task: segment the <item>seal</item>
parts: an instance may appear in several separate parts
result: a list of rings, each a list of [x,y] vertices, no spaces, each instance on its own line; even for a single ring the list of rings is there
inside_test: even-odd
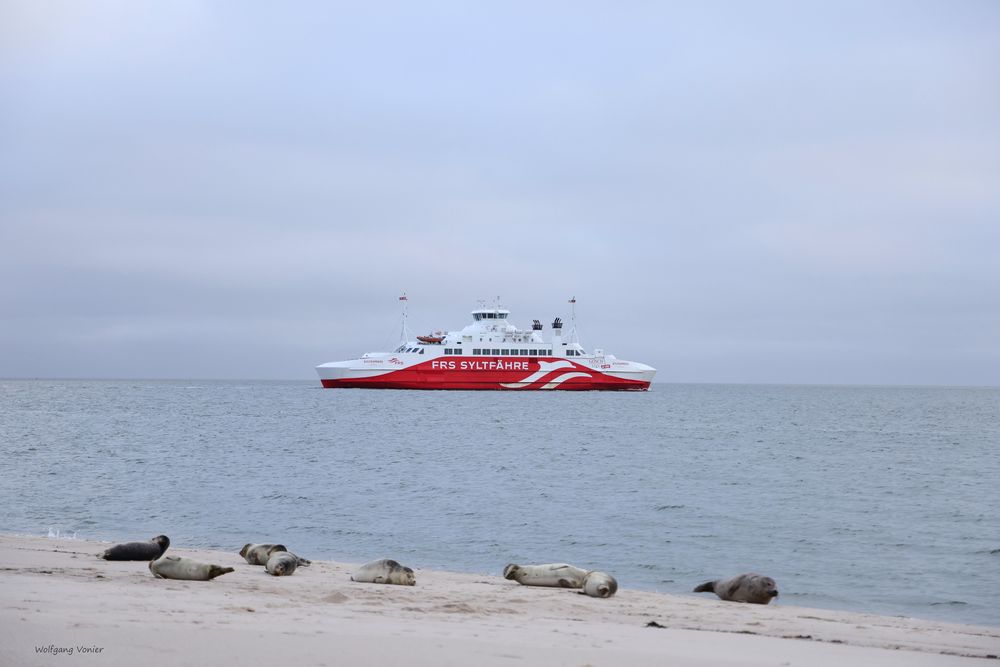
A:
[[[176,556],[163,556],[156,560],[150,561],[149,566],[150,571],[158,578],[182,580],[208,581],[224,574],[234,571],[234,568],[204,563],[188,558]]]
[[[272,551],[268,559],[265,567],[267,573],[276,576],[287,576],[293,574],[298,564],[298,559],[295,555],[285,551]]]
[[[169,546],[170,540],[166,535],[159,535],[146,542],[132,542],[115,545],[102,552],[99,557],[106,560],[121,561],[152,561],[163,555]]]
[[[240,554],[250,565],[257,565],[266,566],[271,554],[275,552],[288,552],[288,548],[281,544],[256,544],[248,543],[241,549]],[[311,560],[305,559],[292,554],[296,559],[296,565],[304,567],[311,565]]]
[[[588,571],[565,563],[550,563],[552,564],[529,565],[508,564],[504,569],[503,574],[505,579],[514,580],[523,585],[530,586],[540,586],[570,588],[581,588]]]
[[[288,552],[287,548],[283,545],[279,544],[257,544],[249,543],[244,545],[239,554],[251,565],[260,565],[265,566],[272,552]]]
[[[583,590],[579,593],[594,597],[607,598],[612,596],[617,592],[618,586],[616,579],[612,576],[606,573],[598,571],[591,571],[586,574],[582,583]]]
[[[761,604],[767,604],[775,597],[779,595],[775,582],[772,578],[753,573],[745,573],[722,580],[709,581],[696,587],[693,592],[714,592],[721,600]]]
[[[381,559],[364,564],[352,574],[351,580],[356,582],[394,584],[401,585],[415,585],[415,575],[411,568],[400,565],[397,561],[389,559]]]

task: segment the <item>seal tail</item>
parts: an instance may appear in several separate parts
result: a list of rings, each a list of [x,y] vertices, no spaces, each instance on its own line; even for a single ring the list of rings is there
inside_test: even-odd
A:
[[[710,581],[702,584],[694,588],[693,592],[699,593],[702,592],[714,592],[714,582]]]
[[[213,579],[224,574],[229,573],[235,571],[233,567],[224,567],[220,566],[212,565],[209,571],[209,579]]]

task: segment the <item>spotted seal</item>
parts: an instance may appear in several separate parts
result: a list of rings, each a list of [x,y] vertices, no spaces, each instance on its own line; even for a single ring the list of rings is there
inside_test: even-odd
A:
[[[239,553],[250,565],[257,565],[266,566],[271,554],[277,552],[286,552],[291,553],[283,544],[260,544],[246,543]],[[304,567],[311,565],[312,561],[292,554],[296,559],[296,565]]]
[[[411,568],[400,565],[397,561],[389,559],[381,559],[364,564],[351,575],[351,580],[356,582],[407,585],[415,585],[415,575]]]
[[[775,597],[779,595],[775,582],[772,578],[753,573],[745,573],[722,580],[709,581],[696,587],[693,592],[714,592],[721,600],[761,604],[767,604]]]
[[[184,580],[208,581],[224,574],[234,571],[234,568],[204,563],[193,559],[176,556],[163,556],[158,559],[150,561],[149,566],[150,571],[158,578]]]
[[[159,535],[146,542],[131,542],[115,545],[107,549],[98,556],[103,559],[114,561],[150,561],[161,557],[169,547],[170,541],[166,535]]]
[[[298,564],[298,559],[295,555],[285,551],[272,551],[265,566],[266,572],[274,576],[287,576],[293,574]]]
[[[540,586],[570,588],[578,589],[583,587],[583,583],[588,571],[565,563],[549,563],[551,564],[529,565],[508,564],[504,569],[503,574],[505,579],[514,580],[523,585],[530,586]]]
[[[618,584],[614,577],[606,573],[598,571],[591,571],[586,574],[582,583],[582,590],[579,594],[585,594],[592,597],[608,598],[612,596],[617,592]]]

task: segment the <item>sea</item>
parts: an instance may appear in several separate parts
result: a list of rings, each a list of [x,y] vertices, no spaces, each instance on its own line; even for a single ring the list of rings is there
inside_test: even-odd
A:
[[[352,562],[391,557],[417,569],[426,568],[499,575],[506,563],[565,562],[614,574],[622,587],[689,596],[699,583],[751,570],[776,578],[781,596],[773,603],[1000,626],[1000,392],[999,388],[654,384],[649,392],[491,392],[322,389],[316,381],[0,381],[0,532],[120,541],[167,534],[175,545],[237,551],[246,542],[280,542],[305,557]]]

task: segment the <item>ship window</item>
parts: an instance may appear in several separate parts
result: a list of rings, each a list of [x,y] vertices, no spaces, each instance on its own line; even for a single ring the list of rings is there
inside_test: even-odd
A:
[[[424,354],[425,350],[426,349],[421,348],[418,353],[420,354]]]
[[[530,356],[537,356],[538,354],[538,350],[536,349],[530,349],[529,352]]]
[[[444,354],[447,355],[451,355],[452,351],[450,348],[445,348],[444,350]]]
[[[499,313],[498,316],[501,319],[506,319],[506,313]]]
[[[567,356],[575,356],[576,352],[574,349],[568,349],[567,352]]]
[[[520,355],[528,356],[528,350],[526,349],[521,349],[520,351]]]
[[[499,352],[503,355],[509,355],[510,351],[509,349],[501,349],[501,352]]]
[[[500,349],[493,349],[492,352],[493,355],[499,355],[500,353]]]
[[[474,348],[472,352],[473,355],[479,355],[480,353],[480,349],[476,348]]]

